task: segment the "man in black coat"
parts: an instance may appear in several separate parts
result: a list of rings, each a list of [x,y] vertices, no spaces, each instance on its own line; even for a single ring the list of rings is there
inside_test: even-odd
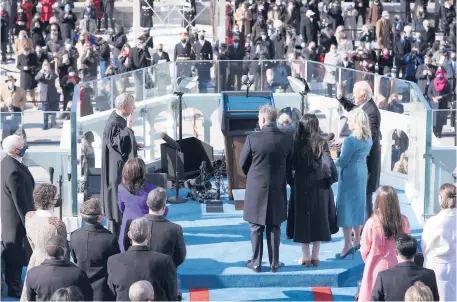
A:
[[[126,161],[130,158],[137,157],[137,150],[139,146],[136,142],[134,134],[132,129],[133,125],[132,115],[135,108],[133,96],[128,94],[122,94],[117,97],[115,101],[117,109],[113,111],[108,120],[103,133],[101,175],[101,190],[100,195],[103,201],[104,207],[104,212],[108,221],[108,229],[117,235],[119,232],[119,227],[122,220],[122,215],[119,210],[117,199],[118,186],[121,182],[121,176],[123,167]]]
[[[2,64],[6,64],[7,58],[6,54],[7,52],[8,41],[9,25],[9,14],[3,9],[5,8],[1,8],[0,11],[0,23],[1,21],[0,28],[0,48],[2,53],[1,58],[1,62]]]
[[[354,103],[353,103],[344,97],[341,87],[338,87],[337,98],[346,111],[350,111],[355,108],[361,107],[369,117],[370,121],[373,144],[367,159],[368,176],[366,194],[366,213],[365,220],[371,216],[373,210],[372,199],[373,192],[375,192],[379,186],[380,173],[381,169],[381,148],[380,144],[381,136],[380,128],[381,120],[381,116],[378,108],[372,97],[373,95],[371,87],[369,83],[365,81],[360,81],[355,84],[353,89]]]
[[[210,70],[212,65],[213,55],[213,49],[210,42],[205,39],[205,31],[199,31],[198,41],[195,42],[193,46],[195,51],[196,61],[208,61],[206,62],[196,62],[195,67],[198,73],[198,83],[199,93],[207,93],[207,87],[211,79],[211,75]]]
[[[94,301],[107,301],[114,300],[115,297],[111,295],[107,282],[108,273],[107,272],[107,261],[110,256],[120,253],[117,237],[109,231],[100,223],[103,219],[103,215],[101,203],[98,199],[89,199],[82,204],[80,211],[82,218],[86,224],[81,228],[73,232],[70,237],[70,242],[71,254],[76,265],[87,274],[93,290],[93,297]]]
[[[180,225],[171,222],[164,217],[166,207],[167,193],[163,188],[158,187],[149,193],[147,199],[147,204],[150,212],[144,216],[150,226],[152,240],[150,240],[148,246],[151,251],[168,255],[172,258],[176,268],[184,262],[186,255],[186,249],[182,229]],[[132,245],[127,234],[124,235],[124,246],[126,250]],[[126,233],[132,221],[132,220],[127,220]]]
[[[132,284],[137,281],[144,280],[148,281],[153,285],[156,301],[176,301],[177,297],[177,273],[173,260],[170,256],[152,251],[148,248],[148,243],[151,239],[150,225],[145,218],[140,218],[132,221],[130,225],[128,235],[132,241],[132,245],[126,252],[112,256],[108,260],[108,285],[110,289],[115,296],[117,301],[129,301],[129,289]]]
[[[417,250],[417,240],[411,236],[406,234],[399,234],[396,239],[396,248],[395,253],[398,260],[398,264],[391,268],[378,273],[372,292],[371,301],[403,301],[405,297],[405,293],[416,281],[420,281],[430,288],[433,294],[434,301],[440,301],[435,274],[433,270],[424,268],[416,264],[414,260]]]
[[[27,272],[26,281],[26,292],[28,301],[49,301],[54,292],[61,288],[73,286],[78,287],[83,295],[85,301],[93,301],[93,291],[86,273],[68,260],[64,260],[67,244],[67,240],[60,236],[53,236],[46,244],[45,248],[49,259],[44,260],[40,265],[32,268]]]
[[[22,162],[27,146],[21,137],[16,135],[7,136],[3,141],[3,149],[7,154],[1,161],[1,221],[2,231],[1,236],[4,249],[2,256],[6,263],[5,272],[5,280],[8,287],[8,296],[15,297],[20,297],[22,290],[21,278],[23,266],[29,262],[30,252],[30,247],[26,237],[25,222],[25,215],[34,208],[32,195],[35,183],[32,175],[28,169]]]
[[[314,17],[315,13],[313,11],[309,10],[308,10],[305,17],[301,20],[301,26],[300,24],[301,31],[302,41],[307,44],[311,42],[312,41],[316,43],[318,42],[318,26],[316,18]]]
[[[394,45],[393,54],[394,52],[395,64],[397,69],[396,70],[396,77],[399,78],[400,70],[402,73],[402,77],[405,78],[406,76],[406,69],[407,65],[405,61],[406,58],[411,51],[411,44],[407,37],[406,36],[406,32],[402,30],[400,39],[397,39]]]
[[[191,68],[191,63],[186,63],[182,61],[194,60],[194,52],[191,45],[188,40],[188,35],[186,32],[182,32],[180,37],[181,39],[180,43],[176,44],[174,50],[174,61],[178,63],[176,63],[177,74],[177,78],[182,77],[189,77],[192,75]]]
[[[170,62],[169,54],[168,53],[163,51],[163,45],[161,44],[159,44],[157,48],[157,51],[153,54],[152,59],[152,65],[156,65],[163,62]]]
[[[105,0],[101,3],[103,4],[104,17],[103,15],[104,22],[104,26],[106,31],[108,31],[109,26],[110,26],[113,31],[115,30],[114,13],[114,0]]]
[[[271,272],[276,272],[279,268],[280,224],[286,220],[287,205],[286,180],[288,175],[291,179],[292,167],[292,152],[293,140],[292,136],[281,131],[276,126],[277,110],[271,106],[263,106],[259,112],[259,125],[261,130],[247,136],[243,149],[240,155],[240,166],[247,177],[244,210],[244,220],[248,222],[251,232],[251,239],[253,254],[252,260],[248,261],[247,266],[256,272],[260,272],[263,252],[263,233],[266,227],[266,234]]]
[[[234,36],[233,41],[234,39],[234,44],[228,46],[227,56],[229,60],[234,61],[229,63],[230,72],[228,78],[227,85],[229,90],[233,90],[237,91],[241,90],[241,78],[243,74],[243,59],[245,55],[244,45],[241,45],[239,36]],[[236,78],[236,84],[234,83]]]

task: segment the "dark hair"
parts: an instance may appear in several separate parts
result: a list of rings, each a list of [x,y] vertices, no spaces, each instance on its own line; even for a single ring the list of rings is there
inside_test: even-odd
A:
[[[309,159],[313,161],[308,163],[311,165],[319,159],[323,155],[324,151],[325,141],[320,135],[321,131],[319,125],[319,120],[315,114],[305,114],[299,121],[297,129],[295,133],[295,148],[296,155],[303,154],[311,154],[314,156],[308,156]]]
[[[150,191],[147,198],[147,205],[149,209],[156,212],[162,210],[164,207],[166,203],[167,199],[167,192],[164,188],[158,187],[153,190]]]
[[[408,234],[400,233],[400,234],[396,236],[396,249],[401,256],[406,259],[413,259],[417,252],[417,250],[418,244],[416,239]]]
[[[88,223],[93,224],[99,223],[98,222],[98,217],[103,214],[102,206],[98,198],[90,198],[82,203],[80,208],[80,212],[82,219]]]
[[[44,183],[46,184],[41,184],[37,186],[33,192],[34,206],[35,204],[36,209],[40,209],[45,210],[49,209],[51,205],[53,205],[56,203],[57,187],[52,184]]]
[[[54,235],[56,236],[51,237],[46,244],[45,247],[46,252],[49,257],[57,258],[61,258],[64,257],[67,251],[66,251],[68,244],[67,240],[63,237],[58,235]]]
[[[122,183],[128,192],[134,195],[138,194],[139,191],[143,188],[145,181],[146,169],[145,164],[143,160],[139,158],[132,158],[127,161],[123,168],[122,173]]]
[[[69,286],[71,287],[61,288],[54,292],[50,299],[50,301],[84,301],[84,297],[81,291],[78,287],[74,286]]]
[[[394,188],[390,186],[381,186],[376,197],[375,212],[378,216],[381,221],[385,237],[389,239],[396,236],[402,232],[402,218],[398,196]]]

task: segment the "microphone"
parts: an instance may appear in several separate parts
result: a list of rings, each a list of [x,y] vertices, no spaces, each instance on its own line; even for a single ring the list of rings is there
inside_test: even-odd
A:
[[[160,135],[161,139],[162,139],[172,147],[177,150],[180,151],[181,149],[179,144],[173,139],[165,133],[161,133]]]
[[[53,184],[54,173],[54,169],[53,167],[49,167],[48,172],[49,170],[50,180],[51,184]]]

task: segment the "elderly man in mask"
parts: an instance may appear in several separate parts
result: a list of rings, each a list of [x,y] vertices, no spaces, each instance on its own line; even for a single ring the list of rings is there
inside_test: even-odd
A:
[[[11,76],[9,76],[6,81],[6,87],[2,86],[0,93],[0,109],[2,113],[1,115],[2,129],[2,140],[6,137],[15,133],[19,128],[21,121],[21,113],[25,106],[27,100],[25,90],[15,85],[16,79]]]

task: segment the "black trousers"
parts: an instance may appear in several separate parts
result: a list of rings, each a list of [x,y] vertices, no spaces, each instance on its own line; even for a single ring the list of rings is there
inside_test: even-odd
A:
[[[267,225],[265,226],[252,223],[249,223],[249,227],[251,232],[251,241],[253,254],[252,258],[252,262],[254,266],[261,266],[263,253],[263,234],[266,228],[266,234],[268,253],[270,266],[275,266],[279,265],[279,255],[280,237],[281,233],[280,229],[280,225]]]
[[[5,274],[5,284],[22,284],[21,279],[25,256],[25,251],[23,247],[19,244],[15,243],[11,243],[4,244],[2,241],[2,270]]]

